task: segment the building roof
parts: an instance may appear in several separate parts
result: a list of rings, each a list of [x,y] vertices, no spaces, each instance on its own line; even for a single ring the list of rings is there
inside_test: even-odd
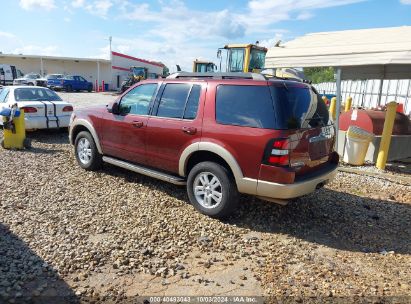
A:
[[[390,78],[411,78],[411,26],[403,26],[401,27],[381,28],[327,32],[313,33],[302,36],[277,47],[273,47],[268,50],[265,64],[267,68],[296,67],[342,67],[346,75],[361,77]]]
[[[106,63],[110,63],[110,60],[98,58],[84,58],[72,57],[52,56],[35,55],[15,54],[6,54],[0,53],[0,58],[21,58],[23,59],[27,58],[38,59],[43,58],[41,59],[56,60],[79,61],[99,62]]]
[[[124,54],[112,51],[112,55],[115,56],[121,57],[132,60],[139,62],[140,62],[153,65],[159,67],[164,67],[164,64],[163,64],[159,62],[151,61],[139,58]]]

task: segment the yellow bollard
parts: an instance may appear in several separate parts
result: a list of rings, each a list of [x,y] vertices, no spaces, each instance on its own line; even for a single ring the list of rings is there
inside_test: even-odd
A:
[[[385,115],[385,119],[381,141],[377,159],[376,168],[383,170],[385,169],[388,155],[391,139],[396,114],[397,102],[391,102],[386,105],[387,106],[387,110]]]
[[[336,97],[332,97],[330,104],[329,111],[334,122],[336,119]]]
[[[352,97],[348,97],[345,104],[345,112],[346,112],[350,111],[352,103]]]

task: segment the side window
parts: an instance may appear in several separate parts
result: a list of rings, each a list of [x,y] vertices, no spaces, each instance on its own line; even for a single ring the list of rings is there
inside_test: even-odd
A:
[[[0,92],[0,103],[4,103],[6,102],[8,98],[9,90],[8,88],[3,88]]]
[[[123,96],[120,103],[120,113],[125,114],[148,115],[150,103],[157,89],[157,84],[144,84],[139,86],[138,86],[133,89]]]
[[[177,83],[179,84],[167,84],[164,90],[160,100],[158,110],[156,115],[160,117],[173,118],[182,118],[189,93],[191,88],[191,84],[183,84]]]
[[[80,80],[78,76],[75,76],[73,77],[75,81],[79,81]]]
[[[82,78],[84,77],[79,76],[79,80],[83,82],[86,82],[86,79]]]
[[[243,86],[221,85],[217,87],[216,102],[216,121],[221,124],[242,126],[260,128],[275,129],[275,114],[272,100],[269,88],[266,86]]]
[[[198,107],[200,94],[201,92],[201,86],[199,85],[193,85],[186,105],[184,115],[184,119],[195,119],[197,114]]]

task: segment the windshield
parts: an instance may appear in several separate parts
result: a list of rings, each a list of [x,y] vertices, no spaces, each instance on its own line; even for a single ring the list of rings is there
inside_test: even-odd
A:
[[[25,75],[25,78],[32,79],[36,79],[40,77],[39,75],[35,74],[29,74]]]
[[[145,69],[141,67],[133,67],[132,70],[133,75],[136,76],[143,76],[144,78],[145,73]]]
[[[62,99],[53,91],[49,89],[45,88],[17,88],[19,89],[15,89],[14,93],[16,102],[17,101],[62,101]]]
[[[272,96],[275,101],[278,127],[281,129],[288,129],[311,128],[329,125],[329,115],[325,104],[318,95],[307,86],[300,83],[285,82],[273,85],[270,86]]]
[[[251,51],[250,57],[249,70],[251,72],[256,69],[259,70],[260,70],[264,67],[265,61],[266,52],[262,50],[252,48]]]
[[[59,79],[63,78],[63,75],[57,74],[49,74],[51,75],[47,75],[46,78],[49,79]]]
[[[229,68],[228,72],[243,72],[244,62],[245,53],[245,49],[243,48],[234,48],[229,50],[229,59],[228,68]]]

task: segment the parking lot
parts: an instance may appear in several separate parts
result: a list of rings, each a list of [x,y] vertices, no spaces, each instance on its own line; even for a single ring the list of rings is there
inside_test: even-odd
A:
[[[138,296],[169,295],[191,295],[214,296],[223,295],[274,296],[280,299],[289,295],[298,302],[312,298],[322,302],[336,297],[352,302],[356,296],[377,299],[381,296],[391,296],[393,300],[406,303],[411,292],[411,176],[392,171],[385,174],[352,173],[340,172],[335,180],[324,188],[283,207],[248,196],[242,196],[238,213],[223,222],[199,214],[189,203],[185,189],[108,165],[98,172],[85,172],[77,164],[66,133],[51,130],[27,133],[32,140],[32,149],[24,151],[0,150],[1,185],[0,200],[0,300],[34,298],[52,301],[54,296],[65,296],[69,298],[103,300],[108,297],[117,300]],[[76,108],[97,104],[106,104],[117,97],[109,93],[61,93],[63,99],[72,102]]]

